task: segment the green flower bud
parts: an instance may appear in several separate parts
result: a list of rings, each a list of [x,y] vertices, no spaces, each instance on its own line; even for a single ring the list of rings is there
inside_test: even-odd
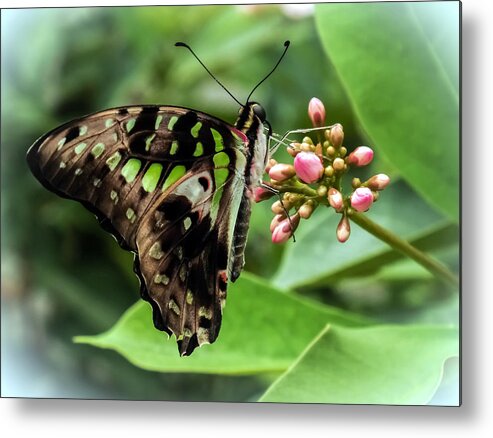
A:
[[[331,177],[334,175],[334,168],[330,165],[325,168],[324,172],[326,176]]]
[[[322,197],[326,195],[328,190],[326,186],[322,185],[320,185],[317,189],[317,194]]]
[[[340,171],[344,170],[345,163],[343,159],[338,157],[339,158],[335,158],[332,164],[333,167],[335,171]]]
[[[361,186],[361,180],[358,178],[353,178],[352,183],[351,183],[353,188],[355,188],[355,189]]]

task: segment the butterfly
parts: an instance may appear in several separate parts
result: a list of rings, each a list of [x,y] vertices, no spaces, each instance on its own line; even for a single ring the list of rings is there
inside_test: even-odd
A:
[[[141,297],[151,304],[155,328],[176,336],[180,355],[190,355],[198,346],[216,341],[219,332],[229,283],[238,279],[244,265],[244,252],[247,239],[253,190],[260,185],[269,154],[267,137],[264,132],[266,113],[260,104],[248,101],[240,107],[236,122],[232,125],[211,115],[190,108],[162,105],[137,105],[109,109],[71,121],[43,135],[29,148],[27,162],[33,174],[44,187],[62,197],[77,201],[95,214],[101,226],[115,237],[122,248],[134,253],[134,270],[140,281]],[[286,52],[289,41],[283,54],[274,68],[264,80],[273,72]],[[212,75],[187,45],[178,43],[188,48],[204,67]]]

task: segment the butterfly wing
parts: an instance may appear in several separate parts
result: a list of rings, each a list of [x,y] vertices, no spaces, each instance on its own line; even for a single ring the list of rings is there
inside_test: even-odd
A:
[[[178,336],[181,354],[190,354],[196,346],[216,339],[221,320],[221,307],[226,295],[226,284],[231,271],[232,237],[245,184],[244,178],[247,154],[245,139],[232,127],[209,115],[181,107],[136,106],[108,110],[70,122],[41,137],[29,150],[27,159],[32,172],[45,187],[61,196],[79,201],[95,214],[103,227],[114,235],[122,247],[136,253],[135,269],[141,280],[142,296],[153,304],[155,327]]]
[[[231,275],[233,227],[238,214],[244,182],[235,172],[233,168],[225,166],[205,169],[186,177],[167,195],[160,200],[156,209],[145,216],[137,235],[138,254],[135,263],[136,271],[141,278],[142,296],[153,305],[155,325],[169,333],[173,332],[177,338],[181,355],[189,355],[194,348],[205,343],[212,343],[217,337],[221,323],[222,310],[225,302],[228,279]],[[221,181],[218,170],[225,171],[226,179]]]

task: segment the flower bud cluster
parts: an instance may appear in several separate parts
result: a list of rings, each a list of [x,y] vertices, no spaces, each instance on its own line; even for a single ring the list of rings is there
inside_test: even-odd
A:
[[[278,192],[280,197],[272,206],[272,210],[275,215],[270,227],[274,244],[286,242],[293,234],[302,219],[308,219],[319,205],[329,206],[342,216],[336,231],[336,237],[341,242],[347,241],[350,235],[350,224],[349,219],[351,211],[362,212],[367,211],[378,198],[379,192],[389,185],[390,179],[386,174],[376,174],[363,183],[358,177],[352,180],[353,191],[346,196],[341,191],[343,175],[351,168],[357,168],[369,165],[373,161],[374,152],[369,146],[358,146],[348,154],[348,150],[343,146],[344,136],[343,126],[339,123],[326,127],[326,112],[323,104],[318,98],[311,98],[308,107],[308,115],[314,128],[308,132],[315,132],[315,141],[307,135],[300,142],[294,142],[287,147],[287,151],[294,159],[293,164],[279,163],[271,158],[265,168],[271,180],[264,185],[272,188],[258,187],[253,194],[254,201],[258,202],[269,199]],[[294,214],[289,213],[294,209]]]

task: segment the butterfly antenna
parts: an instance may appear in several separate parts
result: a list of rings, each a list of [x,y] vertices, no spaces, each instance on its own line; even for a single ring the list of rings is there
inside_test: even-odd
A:
[[[282,60],[286,53],[288,49],[290,44],[290,40],[288,40],[284,42],[284,46],[285,48],[283,52],[278,61],[272,70],[255,86],[249,95],[247,99],[247,102],[249,102],[250,98],[253,94],[256,89],[274,72]]]
[[[200,59],[191,48],[188,44],[181,42],[176,42],[175,45],[177,47],[184,47],[188,49],[191,53],[207,72],[231,97],[241,106],[243,107],[246,106],[242,104],[239,100],[235,98],[229,90],[216,78]]]

